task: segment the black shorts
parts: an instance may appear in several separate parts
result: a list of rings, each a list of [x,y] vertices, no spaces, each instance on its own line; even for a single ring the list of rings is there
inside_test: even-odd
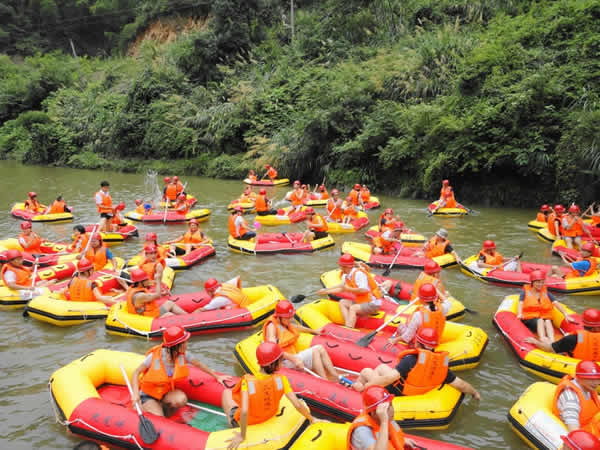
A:
[[[100,216],[101,218],[110,219],[114,216],[113,215],[112,213],[101,213]]]
[[[537,324],[539,319],[537,318],[531,318],[533,319],[522,320],[523,324],[531,331],[534,333],[537,333]]]
[[[272,215],[276,215],[277,213],[277,211],[272,209],[264,211],[257,211],[257,215],[260,216]]]
[[[402,392],[403,386],[399,384],[391,384],[386,386],[385,385],[385,389],[391,394],[395,396],[403,396]]]
[[[242,240],[249,240],[255,237],[256,235],[256,233],[252,232],[248,231],[250,232],[247,232],[243,235],[235,239]]]
[[[238,423],[234,418],[234,416],[237,411],[240,408],[237,406],[235,406],[231,408],[231,409],[228,416],[228,421],[230,425],[232,428],[236,428],[240,426],[239,425]]]
[[[314,235],[315,235],[315,239],[322,239],[328,237],[328,232],[317,231],[313,231]]]
[[[154,400],[160,403],[161,401],[149,395],[142,391],[139,392],[140,400],[141,404],[143,404],[147,401],[150,400]]]

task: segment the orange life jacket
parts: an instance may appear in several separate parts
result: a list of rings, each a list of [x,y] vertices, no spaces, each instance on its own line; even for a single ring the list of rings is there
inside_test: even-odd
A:
[[[547,219],[545,214],[541,212],[538,212],[536,217],[536,221],[540,222],[544,222],[545,223]]]
[[[23,232],[19,237],[20,243],[25,251],[32,253],[37,253],[41,252],[40,246],[42,242],[40,237],[36,234],[32,232],[28,237]],[[26,247],[22,245],[21,241],[28,242],[30,244]]]
[[[8,285],[5,278],[5,272],[9,271],[13,272],[16,276],[15,284],[19,286],[26,287],[31,287],[32,283],[31,274],[30,270],[24,267],[15,267],[6,262],[2,268],[0,274],[2,279],[6,285]]]
[[[422,323],[418,330],[425,328],[430,328],[435,329],[439,337],[441,338],[445,326],[446,318],[444,315],[441,305],[437,304],[437,308],[434,312],[428,307],[423,306],[419,306],[417,310],[414,315],[417,311],[421,313]]]
[[[140,213],[138,214],[145,215],[146,213],[146,211],[143,204],[137,206],[135,212]]]
[[[356,206],[357,206],[360,204],[359,199],[359,191],[357,191],[354,189],[352,189],[348,195],[351,199],[351,203]]]
[[[97,250],[90,246],[87,251],[85,256],[87,260],[93,263],[94,270],[96,271],[100,270],[104,268],[108,261],[106,251],[106,247],[102,244]]]
[[[55,200],[52,204],[48,212],[48,214],[55,214],[64,213],[65,211],[66,203],[63,201],[57,201]]]
[[[353,203],[347,205],[343,208],[343,212],[344,216],[357,217],[358,214],[355,208]]]
[[[350,450],[360,450],[353,446],[352,445],[352,434],[355,429],[362,426],[366,426],[372,429],[374,435],[377,436],[380,429],[380,424],[373,419],[369,414],[362,412],[359,416],[354,419],[349,428],[347,434],[347,443],[346,448]],[[404,435],[400,427],[395,420],[390,419],[388,423],[388,450],[405,450]]]
[[[250,174],[249,173],[248,178],[251,182],[253,182],[257,181],[257,179],[256,175],[252,175]]]
[[[435,236],[428,241],[426,248],[425,255],[428,258],[432,258],[444,255],[446,253],[446,249],[450,242],[447,240],[443,239],[442,242],[438,242],[437,237]]]
[[[479,253],[479,258],[483,255],[485,259],[484,263],[491,265],[498,265],[502,264],[503,260],[503,259],[502,255],[498,252],[494,250],[494,251],[493,255],[491,255],[481,250]]]
[[[78,248],[78,251],[82,252],[86,247],[89,239],[88,233],[84,233],[79,235],[75,237],[72,243],[67,247],[71,250],[76,250],[74,249]],[[76,246],[80,243],[79,247]]]
[[[444,289],[441,280],[422,271],[418,276],[413,285],[412,289],[411,300],[413,300],[418,297],[419,288],[424,284],[429,283],[433,284],[439,290],[443,293]]]
[[[183,192],[183,185],[180,181],[176,182],[176,191],[177,195],[178,195]]]
[[[272,167],[270,168],[269,168],[267,172],[267,176],[271,179],[276,179],[278,174],[278,172]]]
[[[155,301],[145,303],[140,306],[136,306],[134,302],[134,296],[138,293],[142,292],[147,294],[148,290],[146,288],[140,287],[131,287],[127,289],[126,295],[127,309],[129,314],[136,314],[149,317],[156,318],[160,317],[160,308]]]
[[[41,208],[41,204],[36,200],[38,199],[27,199],[24,203],[25,209],[26,209],[32,212],[38,212]]]
[[[417,355],[417,363],[409,373],[404,381],[402,393],[407,396],[423,394],[441,386],[447,377],[449,364],[449,357],[447,352],[434,352],[423,349],[411,349],[403,352],[399,355],[398,362],[405,356],[415,354]],[[399,385],[400,379],[397,383]]]
[[[97,300],[93,292],[94,284],[90,279],[84,279],[77,277],[72,279],[69,286],[69,301],[93,302]]]
[[[245,380],[248,386],[248,425],[252,425],[262,423],[274,416],[278,412],[280,400],[284,393],[284,382],[280,375],[275,374],[271,376],[261,379],[251,375],[244,375],[240,381],[232,388],[232,396],[234,401],[240,406],[234,414],[234,418],[239,424],[241,413],[242,395],[241,388],[242,380]]]
[[[381,233],[377,236],[373,238],[373,243],[374,247],[382,248],[384,254],[385,253],[391,253],[394,245],[396,243],[393,241],[387,240],[387,239],[383,237],[383,232],[382,233]],[[385,230],[387,231],[383,231],[386,232],[389,230]]]
[[[293,206],[299,206],[303,204],[305,196],[305,192],[301,189],[296,189],[298,190],[293,190],[290,196],[290,200]]]
[[[105,193],[101,190],[99,191],[98,191],[96,195],[100,195],[102,199],[101,203],[97,205],[98,212],[101,214],[104,213],[112,213],[113,208],[112,207],[112,199],[110,195],[111,194]]]
[[[379,232],[383,232],[387,230],[393,230],[395,227],[395,223],[394,219],[390,219],[390,220],[385,219],[385,213],[382,213],[379,219]]]
[[[361,189],[359,193],[360,197],[360,199],[364,202],[362,203],[366,203],[370,201],[370,191],[367,189]]]
[[[568,228],[563,225],[563,235],[568,237],[572,237],[583,236],[584,233],[581,219],[577,217],[577,218],[568,215],[563,218],[567,223]]]
[[[264,324],[262,329],[263,339],[265,339],[267,334],[266,335],[267,326],[272,323],[274,325],[276,332],[277,343],[284,352],[295,354],[298,352],[295,345],[299,337],[299,332],[291,323],[289,327],[285,327],[272,315],[271,318]]]
[[[240,307],[244,308],[249,305],[251,301],[247,295],[240,288],[229,283],[224,283],[216,290],[215,295],[226,297]]]
[[[544,286],[540,292],[537,291],[529,285],[524,285],[523,289],[525,293],[525,297],[523,301],[522,310],[522,316],[523,320],[533,319],[534,318],[551,319],[553,307],[552,302],[548,296],[546,286]]]
[[[243,222],[241,226],[240,227],[239,232],[240,233],[236,232],[235,220],[237,216],[238,215],[230,215],[228,221],[229,234],[234,238],[238,238],[244,235],[248,230],[245,220]]]
[[[186,364],[185,355],[179,354],[174,362],[173,376],[169,377],[162,359],[162,345],[157,345],[149,350],[145,356],[152,355],[152,360],[149,368],[140,375],[139,384],[140,390],[152,397],[160,400],[169,392],[175,389],[175,383],[180,380],[184,379],[189,375],[189,370]]]
[[[600,216],[594,215],[591,217],[592,225],[594,226],[598,226],[596,225],[600,224]]]
[[[558,399],[563,390],[567,388],[571,389],[577,395],[580,406],[579,420],[580,428],[593,434],[598,436],[600,428],[598,423],[594,416],[600,411],[600,399],[595,391],[589,393],[589,399],[586,398],[582,390],[572,382],[573,377],[567,374],[561,381],[556,388],[553,400],[552,412],[558,417],[560,417],[560,412],[557,405]]]
[[[445,200],[445,208],[456,208],[457,204],[452,190],[449,186],[447,187],[442,189],[442,193],[441,198]]]
[[[190,209],[189,205],[185,200],[180,202],[179,199],[174,206],[174,209],[178,214],[187,215]]]
[[[311,230],[317,232],[327,232],[328,230],[328,226],[324,218],[319,214],[314,213],[316,214],[313,216],[313,220],[308,222],[308,225]]]
[[[193,233],[190,231],[188,231],[184,234],[183,241],[184,244],[189,244],[200,243],[204,241],[204,237],[203,233],[199,230],[198,230]]]
[[[354,302],[358,304],[370,302],[373,296],[378,299],[382,299],[382,294],[374,278],[370,273],[363,270],[359,268],[353,268],[351,272],[345,277],[345,286],[352,288],[359,288],[355,280],[356,274],[359,272],[363,273],[367,276],[370,292],[359,294],[355,294],[355,298]]]
[[[174,183],[170,183],[166,186],[165,193],[165,197],[170,201],[175,201],[177,197],[177,187]]]
[[[336,201],[332,198],[328,200],[327,207],[328,214],[330,218],[334,221],[338,222],[342,220],[343,218],[343,214],[340,206],[336,206]]]
[[[556,236],[555,229],[555,221],[557,221],[558,219],[559,224],[558,229],[560,234],[561,233],[562,235],[562,225],[560,225],[561,221],[559,217],[554,213],[550,213],[547,217],[547,228],[549,232],[552,236]]]
[[[583,277],[592,275],[596,271],[597,267],[597,263],[596,258],[590,257],[592,258],[585,258],[581,259],[587,261],[591,264],[590,265],[589,269],[584,273]],[[578,270],[573,269],[568,274],[567,272],[566,278],[570,279],[571,278],[576,278],[581,276]]]
[[[147,259],[145,259],[139,264],[139,268],[145,272],[152,281],[154,281],[157,266],[162,265],[160,261],[158,261],[158,257],[156,261],[151,261]],[[164,269],[164,264],[163,267]]]
[[[257,212],[267,211],[269,208],[267,200],[266,195],[258,195],[255,201],[255,207]]]
[[[325,191],[320,192],[320,199],[323,200],[329,199],[329,195],[327,191],[328,190],[323,190]]]
[[[583,360],[600,361],[600,333],[595,332],[591,332],[584,330],[577,331],[577,343],[575,348],[572,353],[573,357],[579,359]]]

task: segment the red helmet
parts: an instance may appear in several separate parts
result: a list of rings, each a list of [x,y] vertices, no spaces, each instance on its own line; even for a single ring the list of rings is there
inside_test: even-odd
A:
[[[372,385],[363,391],[362,397],[363,401],[364,411],[368,413],[376,409],[379,404],[384,403],[389,403],[394,399],[394,395],[390,394],[385,388],[377,385]]]
[[[434,302],[437,298],[437,293],[436,289],[434,285],[430,283],[423,283],[419,288],[419,298],[425,302]]]
[[[144,202],[140,199],[136,199],[135,202],[136,205],[140,205]]]
[[[359,190],[361,187],[361,185],[359,184],[355,184],[354,187],[355,190]]]
[[[135,268],[137,269],[132,269],[130,272],[130,281],[134,283],[141,282],[149,279],[149,278],[146,272],[140,269]]]
[[[314,208],[310,207],[308,207],[305,209],[305,213],[309,215],[315,214],[315,212]]]
[[[575,375],[577,378],[588,379],[600,379],[600,366],[596,362],[588,360],[583,360],[578,363],[576,367]]]
[[[325,187],[324,185],[320,185],[319,187],[319,191],[325,191]]]
[[[392,208],[386,208],[384,212],[384,214],[389,214],[393,215],[394,213]]]
[[[442,181],[443,185],[447,185],[449,184],[449,180],[447,179],[445,179]]]
[[[600,449],[600,441],[597,437],[590,433],[586,431],[580,429],[572,431],[567,435],[562,435],[561,438],[564,442],[567,449],[578,450],[596,450]]]
[[[293,184],[294,185],[299,185],[302,183],[298,180],[295,180]]]
[[[590,253],[593,253],[595,248],[593,243],[589,241],[582,243],[581,249],[582,251],[586,251]]]
[[[555,208],[553,208],[555,212],[561,214],[565,212],[565,209],[563,205],[562,204],[558,204],[553,207]]]
[[[268,366],[282,357],[283,353],[281,349],[277,344],[269,342],[263,342],[258,346],[256,350],[256,354],[257,360],[260,366]]]
[[[424,268],[425,273],[430,275],[433,274],[437,273],[441,271],[441,268],[437,262],[433,261],[427,261],[429,262],[425,263]]]
[[[267,192],[265,188],[261,188],[259,191],[259,194],[262,195],[266,195]]]
[[[337,189],[333,189],[331,192],[332,195],[339,195],[339,191]]]
[[[157,234],[154,232],[148,232],[145,237],[145,241],[157,241]]]
[[[530,282],[539,281],[544,281],[545,279],[545,275],[542,271],[538,270],[535,270],[530,273]]]
[[[220,288],[220,283],[214,278],[209,278],[209,279],[205,281],[204,286],[205,290],[213,290],[218,288],[219,286]]]
[[[394,226],[393,231],[402,231],[404,228],[404,222],[400,220],[401,221],[396,221],[394,222]]]
[[[185,201],[187,197],[186,196],[185,194],[180,194],[177,198],[177,200],[184,201]]]
[[[147,253],[157,253],[157,249],[156,245],[152,244],[146,244],[144,247],[144,252]]]
[[[32,224],[30,222],[26,221],[20,224],[21,229],[23,230],[30,229],[32,228]]]
[[[345,201],[349,203],[352,202],[352,197],[348,196],[349,197],[346,197]]]
[[[338,265],[343,266],[350,266],[350,267],[354,266],[355,260],[353,256],[349,254],[345,253],[343,254],[342,254],[338,260]]]
[[[275,313],[275,317],[289,318],[293,318],[295,311],[295,309],[291,302],[285,300],[281,300],[276,304]]]
[[[120,211],[124,210],[125,208],[125,204],[124,202],[120,202],[115,208],[115,210]]]
[[[193,224],[198,225],[199,225],[199,223],[197,219],[192,219],[189,221],[189,225]]]
[[[580,213],[580,209],[578,205],[574,204],[573,204],[569,207],[568,211],[569,213],[578,214]]]
[[[18,250],[12,249],[5,251],[5,257],[7,261],[10,261],[17,258],[22,258],[22,253]]]
[[[277,215],[282,216],[284,216],[286,213],[284,209],[278,209],[277,211]]]
[[[102,237],[100,233],[95,233],[91,236],[91,240],[96,240],[100,242],[102,242]]]
[[[439,343],[439,337],[437,331],[432,328],[426,327],[418,330],[416,337],[417,342],[432,347],[436,347]]]
[[[485,240],[483,243],[483,248],[486,249],[495,249],[496,247],[496,245],[494,241],[490,240]]]
[[[583,325],[587,327],[600,327],[600,310],[593,308],[589,308],[584,311],[583,316]]]
[[[266,163],[265,168],[267,168],[267,169],[271,167],[268,163],[267,165]]]
[[[164,183],[170,183],[171,180],[170,177],[165,177],[164,179]]]
[[[172,182],[177,182],[179,181],[179,177],[177,176],[173,176],[172,180],[174,181]]]
[[[241,206],[237,205],[234,207],[234,211],[237,212],[243,212],[243,208]]]
[[[38,196],[37,195],[36,193],[32,191],[33,192],[29,192],[28,195],[31,198]]]
[[[78,262],[77,266],[77,270],[80,272],[85,272],[90,270],[93,268],[93,264],[88,259],[84,258],[83,258]]]
[[[549,205],[547,204],[543,204],[540,209],[542,212],[549,211],[550,209]]]
[[[169,348],[188,340],[190,336],[190,333],[179,326],[170,326],[164,331],[163,336],[163,346]]]

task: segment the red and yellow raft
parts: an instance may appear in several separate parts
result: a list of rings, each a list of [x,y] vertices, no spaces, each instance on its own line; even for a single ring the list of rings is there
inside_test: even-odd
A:
[[[73,253],[69,250],[67,245],[55,243],[50,241],[43,241],[40,246],[41,253],[32,253],[24,251],[22,247],[17,239],[12,238],[0,241],[0,265],[7,262],[5,250],[13,249],[21,251],[23,256],[25,266],[31,266],[37,260],[39,267],[44,267],[72,261],[76,259],[77,254]]]
[[[436,210],[439,200],[437,200],[428,205],[428,209],[429,213],[436,216],[449,217],[461,217],[469,214],[469,212],[462,204],[458,204],[453,208],[449,208],[443,207]]]
[[[131,220],[145,223],[156,224],[165,223],[163,224],[182,223],[195,219],[199,222],[207,221],[211,213],[209,209],[204,208],[190,211],[186,214],[182,214],[178,212],[169,210],[165,211],[155,211],[150,214],[141,214],[135,211],[130,211],[125,214],[126,218]]]
[[[15,203],[11,210],[11,215],[18,219],[40,223],[52,223],[72,221],[74,215],[70,212],[48,214],[44,214],[45,209],[48,208],[44,205],[41,205],[40,211],[34,212],[26,209],[24,203]]]
[[[195,265],[204,261],[210,257],[215,255],[216,253],[211,240],[211,244],[203,244],[186,255],[178,255],[166,258],[165,261],[168,267],[172,268],[173,270],[178,271],[189,269]],[[135,266],[142,262],[144,255],[142,254],[138,254],[130,259],[127,263],[128,266]],[[160,245],[167,251],[170,249],[168,244]],[[177,247],[184,249],[185,245],[183,244],[176,244]]]
[[[281,186],[288,185],[289,183],[289,179],[285,178],[286,179],[264,180],[251,180],[247,178],[243,180],[244,183],[249,185],[266,187],[273,186]]]
[[[336,244],[333,238],[329,235],[323,238],[314,240],[306,243],[302,242],[303,233],[261,233],[251,240],[239,240],[229,236],[228,241],[228,245],[231,250],[239,253],[251,255],[259,255],[281,253],[308,253],[332,247]]]
[[[416,233],[401,233],[402,244],[407,247],[422,247],[426,243],[426,239],[424,235]],[[374,225],[365,233],[365,237],[370,240],[371,240],[380,235],[380,230],[378,225]]]
[[[400,269],[423,269],[427,262],[432,260],[436,262],[443,268],[448,268],[457,264],[456,258],[451,254],[446,254],[430,259],[423,256],[413,256],[419,250],[414,247],[401,247],[398,257],[396,256],[397,250],[392,254],[374,254],[372,251],[373,247],[369,244],[347,241],[342,245],[342,253],[346,253],[350,254],[355,258],[365,262],[369,265],[379,267],[390,267]]]

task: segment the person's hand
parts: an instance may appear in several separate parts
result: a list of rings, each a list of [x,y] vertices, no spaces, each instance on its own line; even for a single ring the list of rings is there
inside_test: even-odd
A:
[[[376,414],[379,419],[381,423],[385,422],[389,420],[388,414],[389,406],[390,406],[388,402],[384,402],[379,404],[376,409]]]
[[[323,328],[320,328],[316,330],[313,330],[313,334],[319,336],[321,336],[325,334],[325,332]]]
[[[413,448],[420,448],[418,444],[413,440],[405,437],[405,438],[404,442],[406,447]]]
[[[141,402],[140,397],[138,392],[137,396],[136,394],[132,395],[131,399],[131,403],[132,407],[135,407],[136,404],[140,406],[141,408]]]
[[[352,384],[352,388],[358,392],[362,392],[364,390],[364,386],[363,383],[359,382],[360,381],[356,381]]]
[[[293,362],[294,362],[294,364],[298,370],[304,370],[304,364],[301,359],[296,357]]]
[[[321,289],[317,291],[317,294],[320,295],[327,295],[329,293],[328,290],[329,289]]]
[[[231,377],[226,375],[216,375],[215,378],[221,385],[225,386],[225,381],[230,382],[232,381]]]
[[[231,439],[226,440],[226,442],[230,442],[227,448],[229,450],[234,450],[238,448],[239,446],[244,440],[241,433],[237,431]]]
[[[577,320],[570,316],[566,316],[566,320],[571,323],[577,323]]]
[[[472,397],[478,401],[482,400],[481,399],[481,396],[477,390],[473,390],[475,391],[471,394],[472,396]]]
[[[532,337],[526,337],[525,339],[524,337],[524,342],[530,344],[535,345],[536,343],[536,339]]]

